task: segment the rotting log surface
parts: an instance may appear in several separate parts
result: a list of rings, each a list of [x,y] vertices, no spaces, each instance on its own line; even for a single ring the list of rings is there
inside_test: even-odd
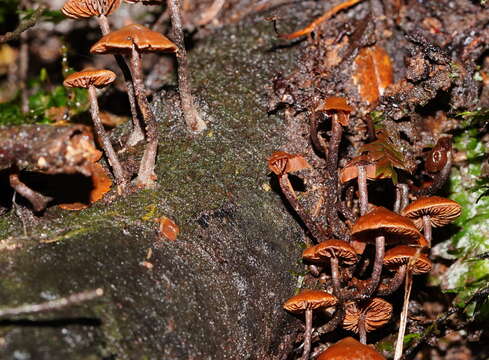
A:
[[[45,301],[79,291],[101,287],[107,295],[100,300],[56,312],[3,320],[0,329],[0,358],[51,359],[272,359],[291,319],[280,307],[293,291],[297,281],[292,272],[297,271],[303,233],[286,209],[277,192],[266,189],[270,182],[265,159],[283,143],[284,120],[277,116],[267,116],[267,89],[276,71],[287,72],[293,68],[295,49],[271,50],[275,38],[271,26],[260,18],[222,29],[202,42],[190,53],[196,99],[210,128],[202,137],[190,138],[184,128],[181,114],[175,111],[175,94],[169,91],[161,96],[168,99],[153,102],[160,123],[161,135],[157,170],[159,189],[141,191],[108,204],[98,203],[83,212],[68,212],[51,207],[39,222],[28,224],[29,237],[21,236],[23,227],[13,211],[0,218],[0,266],[3,270],[0,279],[0,295],[2,307]],[[170,217],[180,226],[181,232],[176,241],[164,241],[157,237],[155,218],[164,215]],[[152,263],[151,269],[142,265],[143,261]]]

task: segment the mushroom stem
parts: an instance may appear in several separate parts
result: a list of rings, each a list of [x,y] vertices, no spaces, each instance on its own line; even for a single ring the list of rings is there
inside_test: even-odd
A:
[[[41,194],[33,190],[26,185],[20,180],[17,172],[9,174],[9,181],[11,186],[14,190],[25,198],[31,203],[33,208],[35,212],[39,212],[45,209],[48,203],[52,198],[44,196]]]
[[[312,309],[307,309],[305,312],[305,321],[306,321],[305,325],[304,340],[304,344],[303,353],[301,359],[302,360],[307,360],[309,359],[309,355],[311,348],[312,323]]]
[[[376,248],[375,253],[375,259],[372,274],[370,279],[365,287],[362,292],[362,298],[366,299],[371,297],[377,288],[380,281],[381,272],[382,272],[383,261],[385,250],[385,236],[377,236],[375,240],[375,244]]]
[[[408,270],[406,274],[405,290],[403,307],[401,315],[400,320],[399,330],[395,349],[394,360],[400,360],[402,356],[403,350],[403,345],[405,332],[407,323],[407,319],[409,304],[409,300],[412,287],[412,271]]]
[[[134,88],[130,71],[128,66],[122,55],[113,55],[116,61],[123,74],[127,93],[129,102],[132,119],[133,128],[129,137],[127,141],[127,146],[134,146],[140,141],[144,139],[144,134],[139,121],[136,103]],[[101,15],[96,17],[98,23],[101,30],[103,36],[107,35],[110,31],[109,21],[105,15]]]
[[[422,219],[423,223],[423,232],[424,236],[427,241],[428,245],[427,244],[428,248],[431,248],[432,232],[432,228],[431,224],[430,217],[429,215],[423,215]]]
[[[337,113],[332,114],[331,135],[328,145],[328,167],[330,168],[330,172],[337,172],[338,156],[339,148],[343,131],[342,126],[339,122]]]
[[[95,130],[100,141],[109,163],[113,171],[114,177],[121,191],[126,187],[127,183],[124,171],[120,163],[116,153],[104,128],[99,116],[99,110],[95,87],[91,84],[88,88],[89,99],[90,101],[90,109],[91,115]]]
[[[401,202],[401,209],[404,209],[408,204],[408,200],[409,188],[407,184],[400,183],[396,186],[399,188],[400,188]]]
[[[283,174],[278,176],[279,180],[279,184],[282,191],[287,200],[294,210],[299,216],[306,226],[309,231],[318,243],[329,237],[325,230],[316,223],[311,218],[304,208],[300,205],[294,192],[287,173]]]
[[[357,178],[359,194],[360,206],[360,212],[361,216],[365,215],[368,211],[368,201],[367,178],[366,169],[364,165],[359,165],[358,168],[358,176]]]
[[[400,287],[404,280],[405,279],[407,266],[403,265],[398,268],[398,269],[394,276],[384,284],[380,284],[378,289],[377,290],[376,295],[381,296],[387,296],[395,292]]]
[[[140,165],[136,182],[139,186],[151,188],[155,186],[156,175],[154,170],[155,168],[158,140],[157,122],[155,116],[151,110],[145,94],[142,73],[141,56],[133,42],[131,52],[131,71],[134,84],[135,93],[141,113],[145,121],[147,138],[147,143]]]
[[[178,75],[179,91],[183,113],[186,122],[187,128],[190,132],[196,133],[200,133],[206,129],[207,127],[206,123],[202,120],[196,109],[190,88],[189,79],[188,60],[185,48],[183,30],[181,16],[181,8],[179,0],[167,0],[167,6],[170,12],[172,27],[173,39],[178,48],[176,53],[178,64]]]
[[[312,339],[313,342],[318,340],[320,336],[321,336],[334,330],[338,327],[338,325],[342,323],[344,319],[345,313],[343,304],[340,299],[340,301],[336,306],[336,310],[332,318],[329,322],[322,326],[316,329],[315,333],[313,334]]]
[[[319,120],[316,112],[314,110],[311,115],[310,131],[310,135],[311,141],[313,145],[316,149],[317,150],[323,153],[326,158],[328,155],[328,148],[325,143],[324,139],[318,135]]]
[[[340,299],[342,299],[341,286],[340,280],[339,277],[339,262],[337,257],[333,255],[330,259],[331,269],[332,280],[333,280],[334,295]]]
[[[358,328],[359,332],[360,342],[365,345],[367,342],[367,334],[365,324],[365,314],[362,312],[360,315],[358,323]]]

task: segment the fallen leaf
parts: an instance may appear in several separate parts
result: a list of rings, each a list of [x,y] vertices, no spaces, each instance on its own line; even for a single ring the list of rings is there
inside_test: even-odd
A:
[[[171,241],[175,241],[178,236],[180,230],[177,224],[167,217],[163,216],[155,220],[159,223],[159,231],[160,237],[163,237]]]
[[[390,58],[386,51],[380,46],[370,46],[361,49],[354,61],[355,67],[353,76],[353,80],[358,89],[361,99],[369,104],[375,103],[384,92],[387,87],[393,83],[393,72]]]

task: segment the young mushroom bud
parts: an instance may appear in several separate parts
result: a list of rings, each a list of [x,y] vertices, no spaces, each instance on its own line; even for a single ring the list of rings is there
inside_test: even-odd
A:
[[[106,86],[114,81],[116,76],[111,70],[96,70],[88,69],[74,73],[66,77],[63,83],[65,87],[70,87],[87,88],[89,95],[92,119],[94,124],[95,130],[99,138],[110,165],[113,171],[115,179],[120,191],[124,190],[127,184],[125,173],[121,165],[114,149],[100,119],[96,91],[95,87],[102,87]]]
[[[304,343],[303,354],[300,360],[308,360],[311,347],[312,321],[312,312],[317,309],[332,307],[336,305],[338,301],[336,297],[326,292],[318,290],[306,290],[294,296],[286,301],[283,306],[284,309],[295,314],[305,314],[306,324],[304,336]]]
[[[402,210],[401,214],[411,219],[418,228],[419,229],[423,229],[424,235],[428,242],[428,246],[431,247],[432,233],[432,227],[441,227],[450,223],[460,216],[462,207],[458,203],[452,200],[436,196],[417,199]]]

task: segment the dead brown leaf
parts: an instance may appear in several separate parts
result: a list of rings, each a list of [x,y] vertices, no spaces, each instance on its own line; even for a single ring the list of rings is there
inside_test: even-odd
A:
[[[159,231],[160,237],[165,238],[171,241],[175,241],[177,238],[180,230],[177,224],[166,216],[164,216],[157,219],[156,220],[159,224]]]

